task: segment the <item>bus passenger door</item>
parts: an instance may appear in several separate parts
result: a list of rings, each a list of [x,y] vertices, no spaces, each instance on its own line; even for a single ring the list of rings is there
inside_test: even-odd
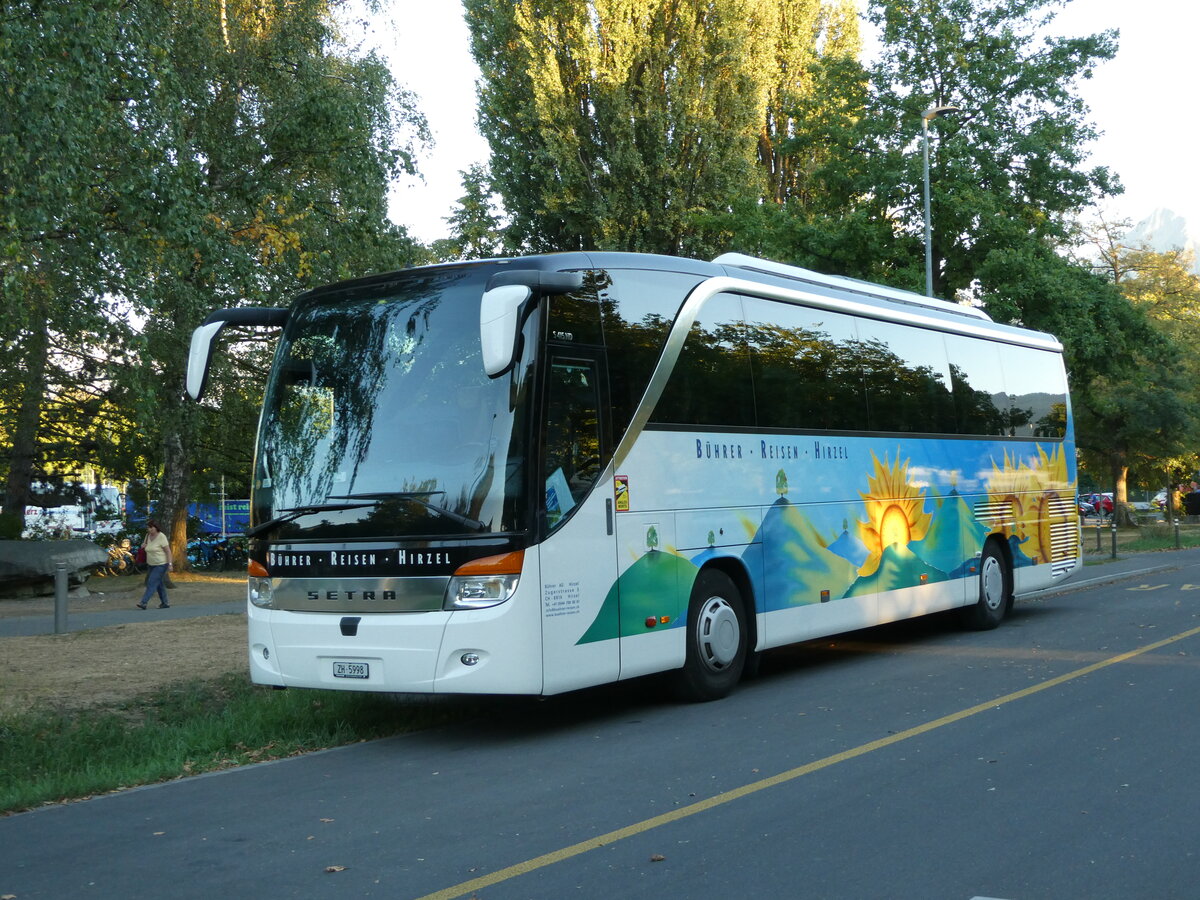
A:
[[[620,649],[616,628],[616,561],[612,531],[612,493],[596,483],[612,451],[607,438],[605,394],[600,360],[580,347],[551,352],[547,372],[542,441],[541,485],[544,495],[541,511],[546,536],[540,548],[542,608],[544,692],[554,693],[617,680],[620,672]]]

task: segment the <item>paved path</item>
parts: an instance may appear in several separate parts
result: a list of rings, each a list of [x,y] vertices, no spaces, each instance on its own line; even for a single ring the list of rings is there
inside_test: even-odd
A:
[[[1045,602],[1017,603],[1010,621],[992,632],[964,632],[944,616],[911,621],[775,650],[764,659],[761,674],[723,702],[684,705],[663,700],[661,688],[642,679],[544,699],[474,698],[475,713],[429,730],[0,817],[0,896],[204,900],[260,895],[319,900],[332,897],[639,898],[713,897],[1064,898],[1195,898],[1200,862],[1195,846],[1195,812],[1200,803],[1200,718],[1193,713],[1200,686],[1200,551],[1153,553],[1088,566]]]
[[[70,632],[124,624],[170,619],[191,618],[241,612],[245,609],[245,582],[204,582],[194,581],[182,582],[170,592],[172,605],[167,609],[156,609],[157,597],[152,600],[147,611],[136,608],[142,589],[140,584],[122,584],[123,590],[105,591],[106,579],[92,579],[88,583],[92,590],[87,596],[68,597],[66,630]],[[54,600],[52,596],[26,600],[0,599],[0,637],[55,634]]]
[[[245,601],[232,601],[210,604],[174,605],[165,610],[152,607],[144,611],[135,608],[136,594],[131,592],[129,601],[111,609],[72,613],[68,609],[67,631],[78,631],[114,625],[169,619],[190,618],[240,612],[245,610]],[[50,615],[11,616],[0,619],[0,637],[37,635],[55,633],[55,619]]]

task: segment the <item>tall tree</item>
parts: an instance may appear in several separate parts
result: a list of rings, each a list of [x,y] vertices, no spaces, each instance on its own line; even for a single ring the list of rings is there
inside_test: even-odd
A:
[[[157,510],[177,552],[182,549],[195,454],[206,412],[182,401],[186,347],[191,331],[212,308],[252,302],[280,304],[301,288],[336,278],[405,265],[416,246],[386,221],[386,190],[390,177],[413,166],[403,127],[424,128],[378,58],[352,56],[338,44],[327,0],[182,0],[169,6],[163,30],[154,36],[159,109],[175,111],[163,120],[168,152],[154,163],[157,203],[147,205],[152,245],[135,294],[147,318],[141,339],[145,365],[127,385],[158,452],[147,454],[161,465]]]
[[[48,388],[63,381],[55,352],[71,334],[106,335],[110,345],[92,359],[103,367],[104,405],[121,407],[138,425],[115,457],[160,479],[156,500],[180,559],[192,463],[202,434],[212,434],[214,411],[181,404],[187,335],[209,309],[251,302],[283,303],[296,291],[317,282],[405,265],[420,249],[386,220],[385,196],[391,176],[412,169],[412,145],[425,137],[424,123],[378,59],[353,55],[338,42],[331,11],[340,4],[323,0],[101,0],[92,4],[24,0],[8,4],[0,24],[0,64],[10,89],[0,94],[0,318],[6,355],[0,370],[18,377],[5,385],[0,433],[10,448],[5,508],[20,510],[41,451]],[[118,349],[131,350],[138,365],[121,365]],[[125,298],[120,317],[114,314],[110,296]],[[247,416],[236,416],[244,445]],[[138,323],[132,334],[122,320]]]
[[[729,243],[728,223],[721,219],[740,203],[757,203],[765,194],[791,191],[796,176],[775,148],[791,126],[786,107],[806,89],[804,68],[828,30],[830,47],[849,53],[855,45],[853,17],[827,15],[818,0],[465,0],[473,50],[482,72],[479,111],[480,128],[492,147],[491,176],[509,217],[507,236],[511,247],[534,250],[597,248],[708,255]]]
[[[112,320],[107,298],[123,289],[123,260],[140,237],[127,212],[145,193],[145,161],[153,156],[157,129],[143,113],[151,82],[137,41],[153,26],[154,4],[101,0],[86,5],[43,0],[11,0],[0,15],[0,76],[6,88],[0,92],[0,329],[4,351],[0,371],[5,390],[1,429],[7,446],[3,504],[19,533],[21,513],[30,496],[30,482],[41,466],[38,447],[44,424],[47,391],[62,375],[53,347],[64,336],[91,334],[111,337]]]
[[[923,111],[940,104],[957,106],[961,111],[931,123],[931,184],[935,186],[933,247],[935,292],[946,297],[971,286],[992,253],[1005,253],[1023,242],[1057,243],[1067,236],[1068,224],[1079,211],[1120,189],[1105,167],[1085,168],[1086,145],[1097,135],[1078,92],[1078,83],[1116,53],[1116,35],[1112,31],[1084,37],[1045,37],[1058,3],[1053,0],[881,0],[871,7],[871,19],[880,29],[885,51],[872,79],[880,91],[872,106],[883,150],[903,156],[899,179],[888,199],[904,212],[902,232],[920,236],[921,154],[906,151],[919,133]],[[1011,310],[1030,320],[1033,310]]]
[[[757,150],[758,162],[765,171],[766,187],[763,199],[780,205],[792,201],[804,204],[818,202],[813,175],[830,161],[833,148],[824,127],[830,118],[841,120],[847,109],[862,106],[857,88],[863,80],[839,81],[837,75],[862,72],[857,62],[861,49],[857,11],[852,0],[823,3],[818,0],[788,0],[775,4],[774,15],[766,15],[757,39],[774,48],[774,58],[765,78],[766,93]]]
[[[489,173],[484,165],[476,164],[461,173],[464,192],[452,214],[445,218],[451,229],[450,237],[434,243],[432,250],[438,260],[447,261],[486,258],[499,254],[503,248],[501,227]]]
[[[815,230],[792,226],[801,242],[796,254],[816,266],[924,291],[922,118],[926,110],[944,104],[960,110],[930,123],[934,293],[946,297],[982,287],[1000,318],[1035,322],[1039,309],[1018,309],[1002,294],[998,266],[987,267],[990,255],[1010,253],[1024,244],[1056,247],[1066,238],[1070,220],[1097,200],[1120,189],[1109,170],[1085,165],[1086,146],[1095,133],[1076,88],[1117,49],[1114,32],[1081,37],[1046,37],[1058,0],[872,0],[867,14],[882,40],[877,61],[866,73],[870,85],[859,112],[851,105],[827,121],[832,127],[825,137],[836,149],[815,179],[841,209],[802,209],[802,217],[822,216]],[[844,64],[825,73],[845,86],[833,96],[856,98],[854,65]]]
[[[1126,229],[1123,224],[1101,222],[1090,231],[1091,243],[1099,252],[1099,262],[1094,264],[1150,322],[1159,339],[1132,348],[1127,376],[1119,380],[1102,378],[1088,388],[1081,405],[1080,443],[1090,459],[1099,462],[1110,472],[1120,499],[1124,500],[1128,476],[1154,483],[1169,473],[1194,472],[1200,460],[1192,438],[1200,424],[1200,283],[1200,279],[1191,273],[1191,254],[1180,251],[1160,252],[1128,245],[1117,236]],[[1098,344],[1105,344],[1107,335],[1097,335]]]

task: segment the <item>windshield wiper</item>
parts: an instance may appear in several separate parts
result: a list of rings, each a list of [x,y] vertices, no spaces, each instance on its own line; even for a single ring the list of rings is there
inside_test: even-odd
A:
[[[432,503],[425,498],[440,494],[444,495],[445,491],[386,491],[378,492],[357,493],[348,495],[331,495],[330,499],[359,499],[379,501],[397,499],[415,503],[438,515],[443,516],[459,524],[477,531],[486,531],[488,526],[483,522],[455,512],[440,505]]]
[[[358,502],[356,503],[335,503],[309,504],[283,510],[282,514],[246,531],[246,537],[253,537],[280,525],[304,516],[322,512],[330,512],[361,508],[373,505],[373,502]]]

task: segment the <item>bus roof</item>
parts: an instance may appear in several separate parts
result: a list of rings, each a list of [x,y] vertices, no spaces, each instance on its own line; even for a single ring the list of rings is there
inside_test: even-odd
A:
[[[403,278],[409,273],[440,269],[523,268],[550,271],[566,271],[586,268],[605,269],[642,269],[680,272],[705,277],[726,276],[803,292],[821,297],[896,311],[907,308],[909,313],[940,321],[943,328],[977,334],[986,333],[999,340],[1061,350],[1061,344],[1050,334],[1018,326],[996,323],[981,309],[858,279],[821,273],[813,270],[738,253],[723,254],[710,261],[684,257],[617,251],[575,251],[503,257],[436,264],[369,276],[317,288],[301,296],[307,299],[350,290],[380,286]]]
[[[992,322],[988,315],[979,309],[865,281],[841,276],[834,276],[799,267],[736,253],[726,253],[715,258],[713,262],[718,265],[750,271],[777,275],[812,286],[837,288],[842,291],[928,308]]]

